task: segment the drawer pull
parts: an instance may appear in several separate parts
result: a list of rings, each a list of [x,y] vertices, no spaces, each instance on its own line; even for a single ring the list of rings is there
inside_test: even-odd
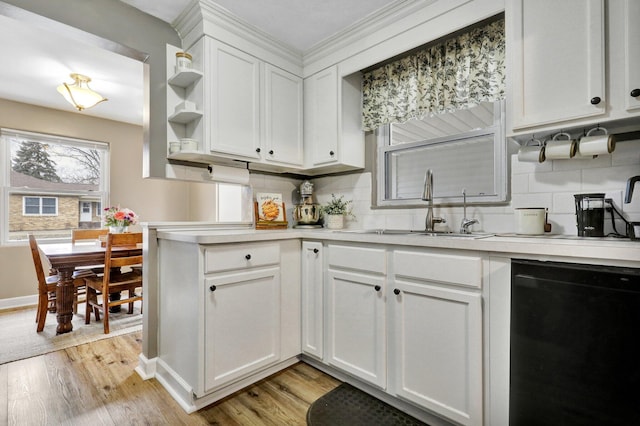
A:
[[[374,288],[376,292],[379,292],[381,290],[381,286],[379,285],[375,285]]]
[[[332,150],[329,152],[330,156],[334,156],[335,154],[333,150]]]
[[[211,292],[214,292],[215,291],[217,287],[215,285],[211,285],[209,288]]]
[[[319,251],[317,248],[314,248],[313,251],[313,253],[317,254]]]
[[[636,88],[632,90],[631,89],[630,96],[635,98],[640,96],[640,88]]]
[[[274,153],[273,149],[272,151],[271,149],[269,152],[270,155],[273,155]]]
[[[592,105],[596,105],[600,103],[601,102],[601,98],[599,97],[594,97],[592,98],[591,98],[590,102]]]
[[[256,148],[255,152],[256,150],[256,153],[260,153],[261,151],[261,149],[260,148]]]
[[[393,290],[393,292],[395,295],[399,295],[401,291],[400,290],[396,288],[396,289]]]
[[[248,253],[245,257],[246,260],[250,260],[251,259],[251,255],[249,254]]]

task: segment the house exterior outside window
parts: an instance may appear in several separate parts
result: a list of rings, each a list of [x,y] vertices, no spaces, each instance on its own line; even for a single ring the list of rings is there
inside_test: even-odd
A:
[[[3,243],[26,240],[29,233],[33,233],[39,238],[55,240],[70,238],[71,230],[77,228],[101,228],[101,206],[107,204],[109,178],[108,173],[108,144],[7,129],[0,129],[0,161],[2,165],[0,180],[2,195],[0,202],[1,235]]]

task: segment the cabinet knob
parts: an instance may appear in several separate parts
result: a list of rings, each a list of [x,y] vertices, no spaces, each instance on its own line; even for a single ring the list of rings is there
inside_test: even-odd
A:
[[[251,255],[249,254],[248,253],[245,257],[246,260],[250,260],[251,259]]]
[[[255,152],[256,150],[256,153],[260,153],[261,151],[261,149],[260,148],[256,148]]]
[[[592,105],[596,105],[600,103],[601,102],[601,98],[599,97],[594,97],[592,98],[591,98],[590,102]]]
[[[379,285],[375,285],[374,288],[376,292],[379,292],[381,290],[381,286]]]
[[[399,295],[401,291],[400,290],[396,288],[396,289],[393,290],[393,292],[395,295]]]
[[[330,156],[334,156],[335,154],[333,150],[332,150],[329,152]]]
[[[639,96],[640,96],[640,88],[635,88],[630,92],[630,96],[635,98]]]
[[[217,287],[215,285],[211,285],[209,288],[211,292],[214,292],[215,291]]]
[[[313,253],[317,254],[319,251],[317,248],[314,248],[313,251]]]
[[[273,149],[272,151],[271,149],[269,152],[270,155],[273,155],[274,153]]]

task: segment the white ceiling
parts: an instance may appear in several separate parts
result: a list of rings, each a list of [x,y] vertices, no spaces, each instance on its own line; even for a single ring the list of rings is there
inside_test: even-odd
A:
[[[67,111],[75,111],[55,89],[64,81],[71,82],[69,74],[73,72],[87,75],[92,78],[91,87],[110,100],[80,114],[89,115],[141,125],[143,99],[141,62],[119,55],[45,28],[34,29],[32,25],[0,14],[0,40],[11,40],[0,45],[0,52],[4,66],[0,68],[0,98]],[[401,0],[215,0],[235,15],[279,40],[303,52],[325,39],[387,5]],[[191,0],[120,0],[170,24],[187,6]]]

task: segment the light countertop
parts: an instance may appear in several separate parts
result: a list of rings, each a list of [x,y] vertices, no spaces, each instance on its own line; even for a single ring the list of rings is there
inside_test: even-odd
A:
[[[499,234],[475,238],[440,236],[429,236],[418,234],[377,234],[321,229],[256,230],[251,228],[237,229],[214,229],[206,227],[181,229],[175,226],[166,224],[154,224],[148,226],[157,229],[157,238],[199,244],[217,244],[298,239],[319,240],[333,242],[381,244],[399,246],[484,251],[496,255],[504,255],[508,257],[527,256],[543,259],[547,256],[567,260],[580,260],[634,267],[640,267],[640,241],[633,241],[609,237],[595,238],[556,235],[534,236],[521,236],[513,234]]]

